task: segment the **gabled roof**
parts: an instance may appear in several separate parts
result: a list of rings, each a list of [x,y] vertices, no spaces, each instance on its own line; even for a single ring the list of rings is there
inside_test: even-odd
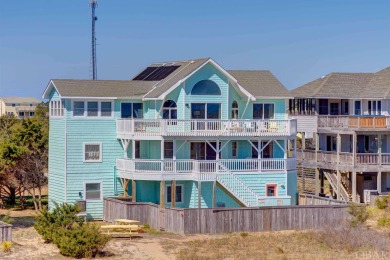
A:
[[[304,98],[359,98],[357,99],[364,98],[390,98],[389,94],[390,90],[390,67],[374,73],[331,73],[325,76],[310,82],[302,86],[292,90],[291,91],[292,96]]]
[[[32,97],[0,97],[6,104],[39,104],[42,102]]]
[[[228,70],[228,73],[232,75],[236,79],[240,85],[256,98],[266,97],[285,98],[292,98],[291,94],[282,84],[270,71],[264,70]]]
[[[152,63],[147,67],[170,66],[179,66],[175,70],[163,79],[158,81],[138,80],[138,78],[130,80],[92,80],[54,79],[50,81],[43,95],[43,99],[48,99],[53,88],[56,89],[60,96],[64,98],[131,98],[154,99],[164,99],[166,94],[171,91],[206,64],[210,63],[227,76],[234,87],[243,97],[247,97],[253,100],[257,97],[292,97],[281,83],[268,71],[235,71],[227,72],[214,61],[210,58]]]

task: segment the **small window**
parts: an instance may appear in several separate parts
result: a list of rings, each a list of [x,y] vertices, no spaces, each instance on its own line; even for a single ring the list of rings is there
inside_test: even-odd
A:
[[[173,142],[164,142],[164,158],[168,159],[172,159],[173,157]]]
[[[29,114],[30,116],[34,116],[35,113],[34,112],[30,112]]]
[[[23,112],[19,112],[19,117],[24,117],[25,115],[25,113]]]
[[[102,199],[101,194],[102,196],[101,187],[101,183],[85,183],[85,199],[88,200],[100,200]]]
[[[164,102],[163,107],[163,119],[177,119],[177,106],[175,102],[171,100],[168,100]]]
[[[277,185],[275,184],[267,184],[266,187],[266,196],[277,196]]]
[[[101,144],[99,143],[93,143],[89,144],[84,144],[84,161],[87,162],[101,162],[102,158]]]
[[[176,185],[176,203],[182,203],[183,201],[183,186],[181,185]],[[167,185],[166,187],[167,193],[167,203],[171,203],[172,201],[172,187],[171,185]]]
[[[233,101],[232,106],[232,119],[238,119],[238,105],[237,101]]]
[[[112,115],[112,102],[101,102],[101,117],[111,117]]]
[[[193,86],[191,93],[191,95],[221,95],[221,92],[219,87],[214,81],[210,80],[201,80]]]
[[[238,146],[237,141],[232,141],[232,157],[237,157],[237,156],[238,152],[237,154]]]
[[[84,116],[84,101],[75,101],[73,104],[73,116]]]
[[[12,107],[15,107],[16,105],[17,104],[12,104]]]
[[[92,102],[87,102],[87,116],[90,117],[97,117],[98,115],[98,102],[94,102],[96,101]]]
[[[355,101],[354,105],[355,103],[355,115],[361,115],[361,101]]]
[[[62,101],[58,100],[56,101],[51,101],[50,104],[50,116],[53,117],[62,117],[64,114],[64,103]]]

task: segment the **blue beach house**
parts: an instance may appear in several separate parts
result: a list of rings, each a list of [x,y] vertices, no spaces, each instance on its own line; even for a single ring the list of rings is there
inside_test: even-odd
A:
[[[200,208],[229,207],[252,207],[296,204],[297,194],[297,184],[295,150],[296,121],[288,118],[286,111],[291,95],[279,81],[268,71],[225,70],[211,58],[153,63],[130,80],[82,80],[54,79],[50,81],[42,97],[50,101],[49,182],[49,207],[53,207],[53,202],[73,202],[85,199],[88,218],[103,218],[103,197],[126,196],[137,202],[150,202],[165,207]]]

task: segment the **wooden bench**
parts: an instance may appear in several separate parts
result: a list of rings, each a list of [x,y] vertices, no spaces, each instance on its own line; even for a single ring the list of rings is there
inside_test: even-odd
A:
[[[138,225],[105,225],[100,227],[100,231],[104,234],[117,237],[128,237],[139,236],[139,232],[140,228]]]

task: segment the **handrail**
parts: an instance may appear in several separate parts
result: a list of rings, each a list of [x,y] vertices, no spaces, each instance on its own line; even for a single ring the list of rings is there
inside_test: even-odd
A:
[[[390,128],[390,116],[374,115],[319,115],[317,121],[318,119],[318,127],[333,128],[356,128],[354,129],[362,128],[371,129],[371,128],[375,129],[380,128]]]

